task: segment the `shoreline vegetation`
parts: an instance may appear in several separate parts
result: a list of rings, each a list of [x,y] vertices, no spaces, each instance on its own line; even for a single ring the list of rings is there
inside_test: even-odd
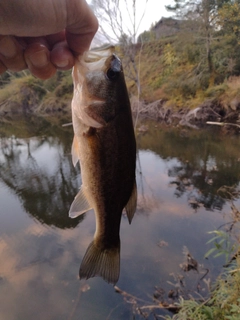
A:
[[[139,60],[141,91],[140,98],[135,84],[125,72],[125,75],[131,103],[133,115],[142,118],[148,118],[162,122],[170,126],[186,126],[192,128],[204,127],[207,122],[216,122],[222,126],[226,132],[233,131],[238,134],[240,127],[240,118],[239,114],[240,106],[240,76],[231,76],[227,78],[221,83],[215,83],[209,84],[207,88],[199,88],[192,93],[192,87],[196,85],[190,79],[188,84],[184,84],[180,74],[178,79],[175,74],[181,71],[165,71],[172,63],[168,62],[166,67],[166,59],[173,50],[174,46],[174,41],[171,37],[167,40],[162,40],[149,42],[141,45],[137,44],[137,51],[136,55]],[[71,112],[71,102],[73,90],[71,71],[58,71],[55,76],[48,80],[43,81],[34,77],[27,71],[16,73],[7,72],[0,77],[0,116],[2,119],[6,116],[21,114],[34,114],[38,116],[50,116],[61,115],[70,118]],[[175,69],[183,69],[182,62],[179,62]],[[118,46],[117,51],[121,58],[121,51]],[[190,67],[184,62],[186,69]],[[124,56],[122,59],[124,65]]]
[[[218,95],[221,88],[212,88],[213,92],[215,89],[218,96],[212,95],[195,105],[185,107],[174,104],[167,97],[163,97],[154,101],[145,99],[140,100],[134,95],[130,98],[133,116],[142,118],[146,118],[162,122],[170,126],[185,126],[196,129],[200,127],[204,127],[207,123],[212,124],[216,123],[228,130],[240,131],[240,117],[239,113],[240,107],[240,96],[233,94],[238,90],[237,86],[239,82],[239,94],[240,92],[240,76],[226,82],[223,86],[222,94]],[[70,119],[71,117],[71,102],[73,90],[70,73],[63,75],[61,71],[54,78],[44,82],[36,78],[24,71],[24,75],[9,75],[13,79],[4,86],[0,86],[0,117],[17,115],[22,114],[22,115],[53,116],[57,115],[61,117],[65,116]],[[227,91],[228,95],[224,97]],[[230,96],[229,92],[233,92]]]

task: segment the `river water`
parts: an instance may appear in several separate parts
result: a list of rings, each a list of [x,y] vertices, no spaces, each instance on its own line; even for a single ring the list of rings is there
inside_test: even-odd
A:
[[[137,167],[138,209],[130,226],[124,214],[121,224],[121,272],[117,286],[122,293],[116,292],[113,286],[106,283],[99,277],[79,282],[78,275],[80,263],[95,231],[95,217],[92,211],[76,219],[69,219],[68,211],[81,183],[80,168],[74,168],[71,161],[72,127],[61,127],[58,121],[52,121],[31,117],[5,121],[0,124],[0,296],[0,319],[15,320],[41,319],[60,320],[144,319],[155,319],[167,313],[160,308],[152,309],[147,307],[158,302],[172,303],[177,294],[184,296],[206,296],[208,292],[208,282],[212,283],[221,271],[226,258],[222,257],[205,259],[204,255],[213,245],[206,242],[213,237],[209,232],[218,228],[231,220],[229,196],[218,191],[223,185],[232,186],[239,186],[240,174],[240,141],[238,136],[225,136],[216,128],[192,131],[188,129],[163,127],[155,122],[147,122],[138,125],[145,130],[137,131],[138,156]],[[189,268],[187,264],[187,253],[198,263],[196,268]],[[240,204],[236,199],[235,206]]]

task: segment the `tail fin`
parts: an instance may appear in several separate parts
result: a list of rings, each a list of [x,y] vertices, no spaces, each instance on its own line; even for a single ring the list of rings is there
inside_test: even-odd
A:
[[[82,262],[80,268],[79,273],[80,279],[86,279],[97,276],[101,276],[103,279],[109,283],[116,284],[118,280],[120,271],[120,242],[118,247],[109,249],[104,249],[96,245],[94,240],[89,246],[85,254]]]

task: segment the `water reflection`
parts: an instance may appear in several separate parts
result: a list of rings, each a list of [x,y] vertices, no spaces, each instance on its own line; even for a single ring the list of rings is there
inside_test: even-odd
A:
[[[89,212],[82,221],[69,219],[68,214],[69,207],[78,189],[80,182],[79,172],[75,170],[71,162],[70,152],[72,139],[72,128],[62,128],[60,124],[40,119],[17,119],[16,122],[0,124],[0,249],[1,268],[0,273],[0,319],[42,319],[61,320],[110,319],[118,320],[131,318],[132,309],[127,306],[108,284],[99,278],[79,283],[78,276],[79,265],[95,230],[95,218],[93,213]],[[218,188],[224,185],[239,184],[240,174],[239,160],[240,139],[221,136],[216,132],[198,132],[164,129],[148,123],[148,132],[138,135],[139,159],[137,177],[139,195],[137,212],[130,227],[124,215],[121,224],[121,273],[118,287],[152,304],[149,294],[153,292],[155,286],[164,288],[165,297],[172,288],[173,278],[181,272],[179,265],[184,262],[182,249],[185,245],[199,264],[199,274],[193,270],[187,274],[183,272],[187,290],[192,293],[198,287],[202,296],[207,292],[205,282],[198,280],[203,276],[202,272],[207,266],[210,278],[217,275],[224,261],[210,258],[207,262],[203,258],[209,247],[205,245],[210,236],[206,233],[222,224],[224,220],[219,210],[227,212],[230,207],[228,203],[229,196],[217,193]],[[196,207],[198,214],[193,214]]]
[[[0,180],[14,192],[20,200],[26,212],[36,218],[43,223],[61,228],[66,228],[75,227],[83,217],[73,220],[68,217],[68,211],[73,198],[78,189],[77,172],[73,167],[70,154],[70,146],[71,132],[66,132],[67,139],[63,141],[57,136],[47,136],[19,138],[15,136],[0,138]]]
[[[229,199],[227,193],[224,198],[218,194],[218,190],[224,185],[233,186],[238,185],[240,178],[240,155],[239,151],[240,145],[240,141],[235,137],[227,137],[220,134],[220,132],[212,129],[199,132],[194,132],[178,129],[160,129],[150,124],[148,134],[140,134],[138,137],[140,149],[149,149],[157,154],[166,161],[168,168],[168,176],[172,178],[169,185],[175,188],[174,196],[178,197],[187,196],[189,204],[195,210],[202,206],[209,210],[217,209],[221,210],[225,202],[225,198]]]
[[[72,128],[62,128],[59,124],[55,126],[44,120],[40,121],[35,119],[35,125],[26,119],[17,128],[18,136],[8,134],[9,124],[1,125],[0,134],[0,180],[10,188],[20,199],[26,211],[43,223],[63,228],[73,227],[77,225],[82,218],[70,220],[67,213],[79,186],[79,172],[73,167],[70,152],[72,137]],[[182,131],[178,129],[173,130],[158,128],[150,123],[147,134],[138,134],[138,146],[140,150],[150,150],[163,159],[163,166],[167,166],[167,174],[171,178],[169,186],[175,188],[174,195],[179,198],[186,194],[190,206],[194,209],[203,206],[207,209],[216,209],[221,210],[226,200],[218,194],[218,189],[224,185],[234,186],[239,184],[240,160],[240,142],[232,137],[219,136],[213,132],[195,132],[190,135],[186,130]],[[159,200],[149,195],[151,181],[148,185],[148,190],[147,194],[142,189],[144,176],[138,174],[138,184],[140,192],[139,199],[139,207],[142,211],[149,212],[153,206],[159,206]],[[41,136],[34,136],[39,133],[39,126],[42,130]],[[144,160],[144,154],[142,154],[140,165]],[[11,127],[16,129],[15,122]],[[138,173],[142,171],[140,167]]]

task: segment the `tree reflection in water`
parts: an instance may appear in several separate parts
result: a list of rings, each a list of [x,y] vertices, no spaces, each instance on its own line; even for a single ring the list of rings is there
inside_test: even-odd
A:
[[[75,227],[82,220],[84,216],[73,219],[68,218],[68,211],[73,200],[78,191],[80,181],[78,168],[74,168],[71,157],[71,148],[73,132],[71,127],[64,127],[51,121],[44,119],[31,117],[33,118],[21,118],[8,122],[1,123],[0,128],[0,180],[14,192],[19,198],[26,212],[43,223],[61,228]],[[150,196],[142,190],[141,194],[138,201],[138,213],[142,213],[147,214],[151,209],[159,206],[159,201],[155,199],[152,191]],[[143,185],[141,181],[141,175],[138,175],[140,183],[140,190]],[[52,150],[55,154],[49,154]]]
[[[18,196],[27,212],[43,223],[61,228],[75,227],[83,217],[72,219],[68,218],[68,211],[74,197],[78,191],[79,181],[78,173],[72,164],[70,152],[72,140],[72,128],[63,128],[58,124],[35,118],[15,121],[11,124],[13,129],[9,130],[9,123],[1,125],[0,130],[0,179]],[[138,149],[143,150],[150,150],[156,154],[165,161],[168,168],[168,176],[172,179],[169,185],[175,187],[175,197],[187,196],[189,205],[195,210],[202,206],[210,210],[216,209],[221,210],[225,202],[229,197],[218,193],[218,189],[224,185],[233,186],[239,183],[240,162],[239,156],[236,152],[240,146],[239,140],[223,136],[217,131],[197,131],[162,128],[153,123],[149,123],[147,132],[138,135]],[[48,152],[54,153],[54,161],[49,157]],[[9,134],[13,131],[15,132],[15,136]],[[138,178],[140,185],[142,178]],[[141,184],[138,189],[141,190]],[[142,194],[142,198],[146,197]]]
[[[240,176],[240,164],[238,151],[240,147],[240,141],[235,137],[224,136],[219,130],[212,129],[201,131],[187,129],[157,127],[157,125],[150,122],[147,133],[138,135],[138,144],[140,149],[149,149],[166,161],[168,169],[168,176],[172,178],[170,185],[175,187],[175,196],[178,197],[186,196],[189,204],[195,211],[203,205],[207,210],[212,210],[216,209],[221,210],[226,200],[229,199],[229,195],[218,194],[218,191],[223,185],[232,186],[239,184]]]
[[[78,173],[72,164],[70,152],[72,135],[70,130],[65,132],[64,140],[58,136],[56,131],[52,130],[52,135],[47,137],[46,136],[21,138],[21,134],[19,133],[20,138],[15,136],[0,138],[0,180],[10,188],[19,198],[26,212],[43,223],[61,228],[71,228],[76,226],[84,218],[70,219],[68,215],[69,208],[74,197],[78,190]],[[51,157],[54,156],[54,161]]]

